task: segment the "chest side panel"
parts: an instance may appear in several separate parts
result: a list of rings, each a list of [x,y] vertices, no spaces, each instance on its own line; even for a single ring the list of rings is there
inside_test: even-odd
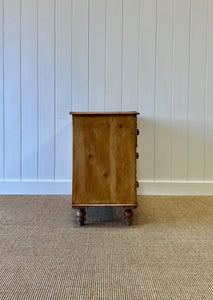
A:
[[[106,203],[110,202],[110,184],[109,180],[110,166],[110,153],[109,149],[110,129],[110,120],[108,117],[100,116],[74,116],[73,121],[73,204]]]
[[[110,168],[113,175],[111,185],[111,199],[112,203],[129,204],[136,204],[136,154],[136,131],[137,129],[136,118],[133,114],[132,116],[122,116],[112,117],[111,127],[110,134]]]
[[[73,119],[73,205],[82,204],[136,204],[136,118],[134,115],[130,116],[114,115],[102,116],[74,116]]]

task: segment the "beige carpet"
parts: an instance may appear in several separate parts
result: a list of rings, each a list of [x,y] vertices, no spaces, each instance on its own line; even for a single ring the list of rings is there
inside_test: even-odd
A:
[[[74,212],[71,208],[71,198],[58,196],[0,196],[0,300],[69,299],[156,299],[160,300],[175,299],[186,299],[213,300],[213,197],[150,197],[139,198],[139,206],[135,211],[134,223],[132,227],[124,227],[123,222],[123,210],[118,208],[88,208],[87,213],[87,226],[78,228],[74,222]]]

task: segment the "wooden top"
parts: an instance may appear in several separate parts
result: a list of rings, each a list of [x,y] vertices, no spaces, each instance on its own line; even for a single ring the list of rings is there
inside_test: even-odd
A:
[[[124,112],[118,111],[120,112],[69,112],[70,115],[135,115],[139,114],[139,112],[133,111],[125,111],[127,112],[123,111]]]

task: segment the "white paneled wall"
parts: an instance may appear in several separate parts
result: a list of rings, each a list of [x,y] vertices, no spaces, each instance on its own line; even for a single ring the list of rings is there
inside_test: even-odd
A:
[[[37,180],[38,173],[37,166],[37,135],[38,131],[37,116],[37,109],[38,105],[37,101],[38,97],[37,63],[37,15],[38,11],[37,2],[35,1],[23,0],[21,3],[21,56],[20,55],[21,63],[20,75],[21,77],[21,93],[20,95],[22,107],[20,113],[22,119],[21,122],[21,154],[20,165],[21,169],[20,176],[21,180]]]
[[[72,175],[72,123],[68,111],[121,111],[136,110],[140,111],[138,126],[141,131],[138,142],[140,157],[138,164],[138,178],[141,183],[139,193],[150,194],[213,194],[213,29],[213,0],[0,0],[0,194],[24,193],[29,194],[70,194]]]
[[[4,19],[3,8],[4,8],[3,4],[3,0],[0,0],[0,180],[3,180],[4,174],[3,175],[4,171],[4,102],[3,98],[4,92],[4,79],[3,81],[4,75],[4,66],[3,68],[4,62],[4,53],[3,49],[4,39],[4,35],[3,31],[4,25],[3,27]]]

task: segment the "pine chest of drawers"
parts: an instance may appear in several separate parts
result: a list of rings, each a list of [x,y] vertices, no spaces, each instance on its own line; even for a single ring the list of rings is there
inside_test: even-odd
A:
[[[132,209],[137,208],[137,196],[136,159],[138,156],[136,149],[137,145],[137,134],[139,134],[137,127],[137,112],[110,112],[96,113],[70,112],[73,118],[73,170],[72,193],[72,208],[77,209],[77,215],[76,220],[79,225],[84,225],[86,213],[85,209],[89,207],[113,206],[122,207],[124,210],[124,218],[126,226],[131,224],[133,214]]]

